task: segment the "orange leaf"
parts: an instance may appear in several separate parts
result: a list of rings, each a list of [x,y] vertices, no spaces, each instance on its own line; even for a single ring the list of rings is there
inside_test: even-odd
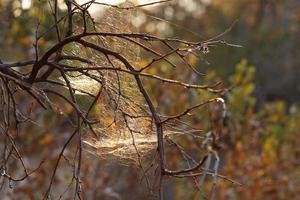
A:
[[[39,144],[42,145],[47,145],[55,141],[55,137],[53,135],[47,134],[46,134],[43,138],[39,140]]]

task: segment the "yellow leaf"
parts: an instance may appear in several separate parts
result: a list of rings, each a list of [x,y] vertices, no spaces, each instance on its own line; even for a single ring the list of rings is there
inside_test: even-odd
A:
[[[266,139],[263,145],[263,152],[264,150],[263,156],[264,154],[263,158],[264,162],[268,164],[269,163],[274,162],[272,161],[276,160],[277,155],[276,154],[276,149],[278,145],[278,141],[277,139],[273,137],[270,137]]]
[[[197,62],[197,57],[193,55],[191,55],[188,57],[188,61],[191,65],[195,65]]]

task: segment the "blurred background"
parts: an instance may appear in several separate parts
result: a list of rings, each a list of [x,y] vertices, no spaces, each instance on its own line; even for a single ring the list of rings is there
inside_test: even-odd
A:
[[[193,41],[201,41],[225,32],[223,37],[226,42],[243,46],[239,47],[224,45],[212,47],[198,59],[191,57],[189,61],[195,65],[198,70],[207,74],[203,77],[195,77],[183,69],[170,70],[163,66],[152,72],[194,83],[202,83],[209,84],[221,79],[226,86],[233,86],[232,90],[224,96],[228,109],[225,124],[225,129],[228,135],[225,145],[220,173],[243,184],[242,188],[220,179],[217,189],[217,199],[273,199],[298,199],[300,192],[300,119],[300,47],[300,0],[288,0],[282,1],[270,0],[175,0],[169,2],[136,10],[131,23],[139,32],[153,34],[163,37],[170,37]],[[34,56],[33,45],[38,20],[42,21],[41,31],[52,26],[53,20],[47,1],[23,0],[0,0],[0,60],[7,62],[25,60]],[[140,173],[131,166],[121,166],[113,162],[107,162],[88,155],[83,167],[85,194],[85,199],[153,199],[147,192],[147,187],[141,186]],[[63,117],[41,109],[37,105],[33,105],[35,116],[39,126],[31,125],[22,128],[24,133],[20,139],[27,162],[47,158],[46,164],[50,168],[55,162],[59,146],[70,132]],[[164,91],[163,86],[149,83],[148,88],[155,100],[157,106],[162,113],[176,113],[178,108],[190,105],[210,95],[203,92],[178,95],[174,90]],[[45,179],[50,174],[46,166],[31,178],[32,184],[28,181],[15,185],[4,196],[9,199],[38,199],[48,183]],[[198,192],[192,179],[170,179],[165,182],[166,195],[165,199],[202,199],[209,190],[211,183],[207,182],[204,189]],[[101,20],[108,12],[104,6],[92,6],[89,11],[95,19]],[[55,33],[40,40],[39,45],[41,52],[45,51],[55,43]],[[200,113],[192,118],[202,128],[208,123],[205,114]],[[63,182],[70,179],[62,170],[63,175],[56,180],[58,186]],[[60,12],[62,16],[67,11],[62,0],[60,0]],[[32,104],[32,100],[23,98],[23,106]],[[113,4],[121,3],[124,1],[98,1]],[[140,1],[132,2],[136,4],[153,2],[154,1]],[[172,161],[170,156],[170,166],[177,166]],[[180,100],[175,102],[171,101],[172,97]],[[82,0],[77,3],[85,3]]]

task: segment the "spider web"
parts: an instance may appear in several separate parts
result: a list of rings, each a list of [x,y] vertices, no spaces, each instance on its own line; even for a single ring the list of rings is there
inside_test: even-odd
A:
[[[93,127],[99,137],[97,138],[90,134],[85,134],[84,139],[84,146],[85,150],[103,159],[117,160],[120,163],[124,164],[140,162],[139,158],[145,158],[150,151],[156,148],[157,138],[156,140],[155,130],[150,113],[139,90],[134,78],[132,75],[111,70],[103,70],[99,71],[91,71],[86,75],[72,72],[68,74],[72,87],[85,92],[77,92],[78,95],[84,95],[88,94],[97,95],[98,91],[101,91],[95,110],[96,115],[100,123]],[[132,23],[138,12],[136,9],[107,8],[100,19],[97,20],[94,25],[90,25],[89,29],[97,29],[95,31],[115,33],[131,33],[139,31]],[[113,37],[91,37],[86,40],[92,43],[105,48],[117,52],[128,60],[131,64],[137,68],[141,60],[139,47],[132,42],[124,39]],[[118,60],[113,57],[108,57],[96,51],[81,46],[76,44],[71,44],[73,45],[63,50],[67,55],[78,55],[90,60],[94,64],[84,64],[73,61],[68,61],[70,65],[80,67],[93,67],[95,66],[120,68],[126,70],[126,67]],[[119,6],[129,7],[134,4],[127,1]],[[81,31],[79,24],[76,30]]]

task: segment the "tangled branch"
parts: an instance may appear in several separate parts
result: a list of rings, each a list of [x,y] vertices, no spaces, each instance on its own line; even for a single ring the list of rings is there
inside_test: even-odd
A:
[[[198,135],[183,127],[188,127],[186,123],[182,118],[189,118],[190,113],[208,104],[219,103],[219,98],[214,98],[199,103],[173,115],[167,116],[160,113],[155,105],[154,100],[147,88],[147,81],[153,80],[161,84],[179,87],[185,90],[203,90],[213,94],[221,95],[229,90],[225,88],[220,88],[220,83],[209,85],[190,84],[181,80],[172,79],[150,71],[154,68],[159,68],[166,63],[171,69],[182,68],[198,76],[204,76],[198,70],[187,61],[186,57],[201,54],[216,45],[228,44],[221,38],[222,35],[203,41],[195,42],[171,38],[165,38],[143,33],[133,33],[129,30],[120,30],[98,25],[90,16],[88,9],[92,4],[100,4],[92,0],[80,6],[74,1],[67,0],[67,14],[60,19],[57,10],[57,1],[48,1],[54,20],[54,25],[43,34],[36,30],[36,42],[54,30],[56,37],[56,43],[42,54],[35,45],[36,57],[26,61],[18,61],[11,63],[0,63],[0,103],[1,107],[0,128],[3,151],[0,166],[2,182],[6,179],[10,181],[21,181],[27,178],[41,166],[30,172],[23,160],[21,150],[17,145],[18,133],[22,124],[31,122],[31,111],[25,114],[19,106],[18,93],[25,92],[27,96],[33,98],[42,108],[56,112],[56,106],[62,101],[73,108],[75,116],[71,123],[75,130],[64,143],[57,158],[44,199],[51,198],[51,189],[60,163],[70,143],[77,138],[77,148],[72,165],[74,169],[72,182],[75,181],[75,187],[74,198],[81,198],[81,165],[83,148],[103,158],[117,157],[121,161],[136,161],[147,178],[147,171],[142,159],[154,151],[160,158],[152,161],[158,163],[159,169],[159,198],[163,200],[163,179],[167,176],[180,178],[210,174],[215,177],[227,178],[209,170],[203,167],[210,153],[218,151],[217,145],[220,132],[219,123],[213,123],[212,134],[204,149],[205,155],[197,162],[173,139],[179,136],[193,136],[196,140],[200,139]],[[167,168],[166,143],[171,143],[180,153],[189,167],[185,169],[173,170]],[[23,178],[16,178],[9,174],[10,163],[15,160],[21,164],[24,174]],[[131,10],[155,4],[170,1],[161,1],[152,3],[135,6],[120,7],[104,4],[120,11],[121,17]],[[81,104],[78,99],[82,96],[90,101],[88,106]],[[142,54],[146,55],[147,64],[139,62],[138,57]],[[177,133],[168,127],[181,128]],[[173,125],[177,121],[185,126]],[[192,160],[194,165],[189,165]],[[67,20],[67,24],[62,23]]]

